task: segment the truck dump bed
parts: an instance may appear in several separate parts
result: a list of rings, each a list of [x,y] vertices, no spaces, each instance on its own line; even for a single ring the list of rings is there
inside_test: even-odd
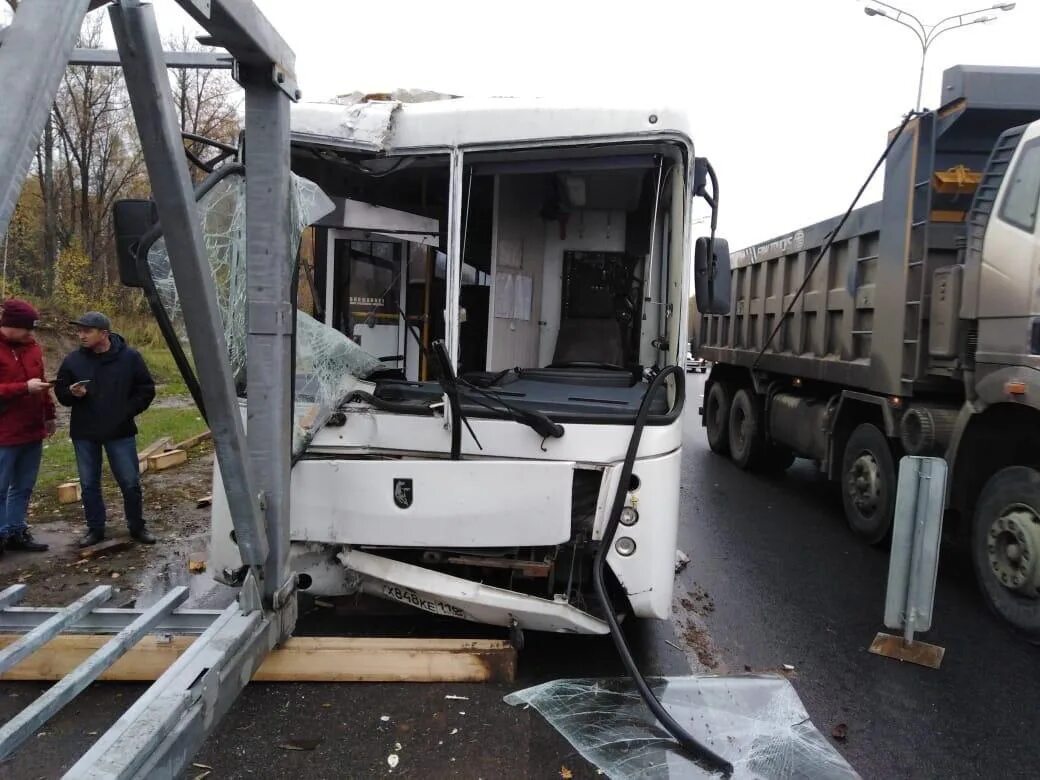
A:
[[[957,66],[944,72],[942,108],[911,120],[886,159],[883,200],[854,211],[757,365],[759,369],[891,395],[906,396],[943,389],[957,379],[962,366],[964,329],[957,328],[962,292],[960,265],[968,212],[988,158],[1003,130],[1040,118],[1040,69]],[[728,315],[698,315],[696,323],[699,354],[713,362],[751,367],[841,217],[835,217],[733,254],[731,306]]]

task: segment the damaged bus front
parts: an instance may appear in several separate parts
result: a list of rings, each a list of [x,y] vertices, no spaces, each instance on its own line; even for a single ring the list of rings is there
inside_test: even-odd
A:
[[[417,103],[355,98],[332,104],[297,105],[292,116],[293,214],[303,240],[286,251],[298,274],[295,461],[291,492],[292,558],[300,589],[318,596],[370,594],[441,615],[521,629],[607,634],[604,610],[663,619],[670,613],[676,546],[684,390],[681,367],[686,348],[691,206],[699,176],[683,115],[660,110],[580,108],[541,101],[445,99]],[[244,307],[235,305],[243,282],[234,243],[241,240],[240,172],[211,187],[200,200],[237,378],[244,389]],[[223,489],[214,484],[212,565],[232,582],[240,566]],[[618,511],[605,557],[610,608],[593,589],[593,564],[613,509]],[[149,283],[163,295],[162,239],[147,248]]]

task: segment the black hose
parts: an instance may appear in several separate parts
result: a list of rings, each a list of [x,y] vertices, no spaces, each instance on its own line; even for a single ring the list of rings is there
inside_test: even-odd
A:
[[[622,662],[647,706],[664,729],[692,756],[729,775],[733,770],[732,764],[684,730],[667,711],[653,692],[639,670],[623,635],[605,585],[604,575],[606,559],[618,527],[641,438],[649,413],[653,397],[668,376],[675,376],[676,392],[683,392],[679,384],[685,382],[685,374],[678,366],[672,365],[664,368],[651,382],[638,411],[608,520],[593,563],[593,581],[596,592],[602,604],[611,635]]]
[[[807,271],[802,282],[753,361],[752,370],[756,369],[759,363],[810,282],[813,274],[822,260],[827,254],[835,240],[856,207],[860,199],[911,120],[920,114],[913,110],[905,116],[900,126],[895,132],[846,211],[828,237],[816,258]],[[714,254],[709,254],[709,258],[713,258]]]

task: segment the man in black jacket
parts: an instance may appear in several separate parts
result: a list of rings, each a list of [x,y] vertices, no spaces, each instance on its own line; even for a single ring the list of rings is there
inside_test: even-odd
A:
[[[82,347],[66,357],[58,371],[54,391],[59,402],[71,408],[70,433],[77,459],[87,531],[79,542],[79,547],[88,547],[104,540],[106,513],[101,491],[102,449],[107,453],[109,464],[122,493],[127,522],[132,539],[144,544],[154,544],[157,539],[145,528],[136,441],[137,429],[133,418],[146,410],[155,396],[154,382],[142,357],[117,334],[112,333],[109,318],[98,312],[89,312],[69,324],[74,324]]]

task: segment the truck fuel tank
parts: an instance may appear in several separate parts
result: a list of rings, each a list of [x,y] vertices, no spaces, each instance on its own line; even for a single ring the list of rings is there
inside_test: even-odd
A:
[[[830,400],[802,396],[782,391],[772,396],[769,405],[768,425],[770,437],[792,449],[799,456],[821,461],[826,460],[828,441],[829,418],[834,407]]]

